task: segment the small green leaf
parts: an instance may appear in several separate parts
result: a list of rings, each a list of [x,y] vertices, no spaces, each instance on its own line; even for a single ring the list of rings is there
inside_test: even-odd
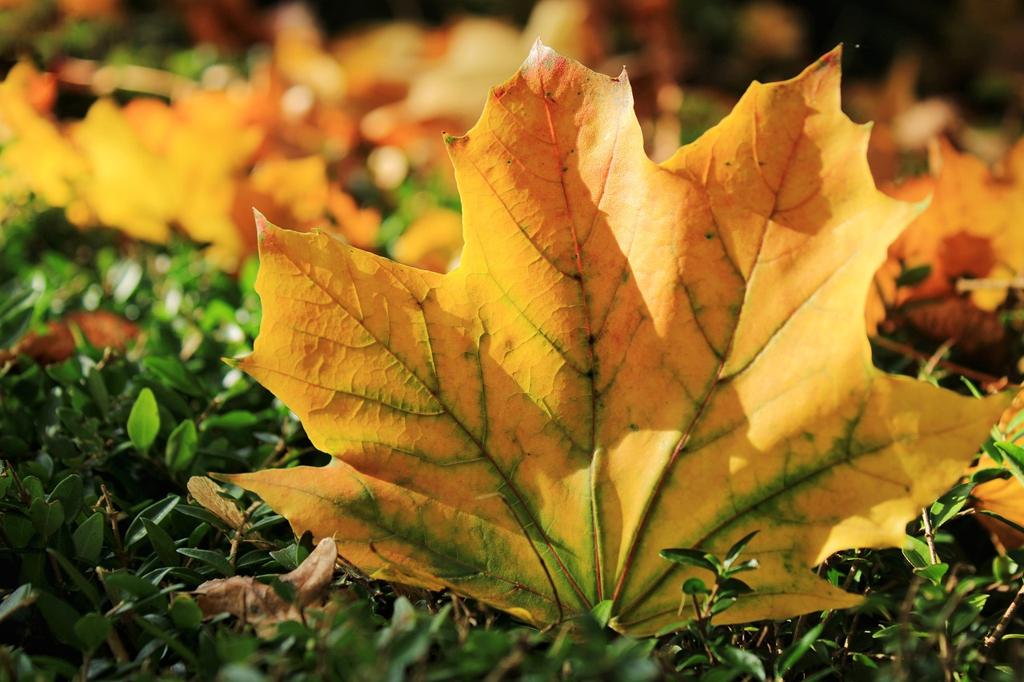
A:
[[[800,639],[793,643],[782,652],[776,663],[776,676],[780,678],[784,677],[802,658],[821,634],[824,627],[824,623],[818,623],[800,637]]]
[[[103,578],[105,586],[115,601],[131,601],[133,597],[136,600],[154,595],[159,591],[157,586],[145,579],[131,573],[126,570],[119,570],[106,574]]]
[[[275,577],[269,584],[279,598],[288,603],[295,603],[298,596],[298,591],[295,585],[290,582],[281,580]]]
[[[48,592],[40,590],[37,594],[36,604],[48,627],[55,638],[64,643],[76,647],[80,645],[74,629],[74,624],[78,621],[80,614],[77,610],[65,601]]]
[[[91,397],[105,419],[109,416],[110,410],[110,402],[108,390],[101,374],[95,367],[90,367],[85,374],[85,381]]]
[[[0,624],[15,612],[32,604],[35,600],[35,594],[33,593],[31,584],[23,584],[8,594],[0,604]]]
[[[921,540],[913,536],[907,535],[904,542],[903,554],[913,568],[923,568],[931,565],[930,554],[927,544]]]
[[[1007,441],[1000,441],[995,443],[995,447],[1003,454],[1002,464],[1024,485],[1024,448]]]
[[[752,558],[736,564],[727,570],[728,575],[759,569],[759,563],[757,559]]]
[[[665,559],[681,565],[686,565],[705,569],[717,575],[718,571],[716,564],[710,560],[706,554],[698,550],[683,548],[671,548],[660,550],[660,556]]]
[[[978,509],[976,513],[985,515],[996,519],[1008,526],[1021,533],[1024,533],[1024,525],[1019,524],[997,513],[987,509]]]
[[[753,531],[742,538],[732,545],[726,554],[722,565],[727,569],[729,569],[752,539],[756,536],[759,531]]]
[[[145,537],[146,531],[142,519],[147,519],[158,525],[177,507],[181,500],[179,495],[170,495],[165,498],[148,506],[137,515],[130,525],[125,535],[125,547],[131,548]]]
[[[1010,581],[1013,575],[1019,567],[1011,558],[1005,555],[998,555],[993,559],[992,566],[993,576],[999,581],[1005,583]]]
[[[150,519],[146,518],[142,518],[142,522],[145,529],[145,535],[149,542],[160,559],[165,565],[176,566],[180,563],[173,539],[156,523]]]
[[[216,644],[216,649],[218,656],[222,662],[231,663],[241,663],[250,658],[257,648],[259,644],[258,640],[254,637],[242,634],[219,632]]]
[[[239,430],[246,429],[259,424],[260,420],[256,415],[251,412],[242,410],[235,410],[222,414],[212,415],[203,422],[203,430],[218,428],[229,430]]]
[[[168,438],[165,451],[165,461],[171,473],[179,473],[187,470],[195,457],[198,443],[198,436],[195,423],[190,418],[183,421],[173,430]]]
[[[95,564],[98,560],[103,546],[103,525],[104,517],[103,513],[97,511],[90,516],[74,531],[72,538],[76,555],[79,559],[88,564]]]
[[[159,431],[160,419],[156,401],[152,391],[148,388],[143,388],[135,402],[130,413],[127,424],[127,431],[132,442],[139,451],[146,453],[155,440]]]
[[[36,531],[44,540],[48,538],[60,528],[64,521],[64,513],[63,506],[59,500],[47,501],[38,497],[31,504],[29,514],[32,524]]]
[[[209,550],[190,548],[178,548],[177,552],[187,557],[197,560],[210,566],[226,577],[234,575],[234,570],[224,555],[220,552]]]
[[[268,552],[280,565],[289,570],[293,570],[298,567],[308,554],[307,550],[297,543],[293,543],[279,550]]]
[[[736,578],[730,578],[719,583],[719,594],[723,596],[727,596],[747,594],[753,591],[751,587],[746,583]]]
[[[192,670],[198,668],[198,661],[194,653],[175,636],[159,627],[139,614],[135,614],[133,621],[138,627],[153,637],[162,641],[171,649],[181,657]]]
[[[82,504],[83,490],[83,483],[81,477],[76,474],[70,474],[60,481],[54,488],[47,497],[47,501],[59,500],[62,504],[66,519],[73,520],[77,516]]]
[[[169,614],[172,621],[178,628],[189,630],[193,630],[197,628],[201,625],[203,617],[202,611],[194,599],[187,595],[179,594],[172,601],[169,608]]]
[[[91,652],[100,646],[106,639],[112,627],[110,621],[100,613],[87,613],[77,620],[74,625],[74,631],[84,651]]]
[[[90,601],[94,608],[100,608],[100,596],[97,589],[77,568],[73,563],[62,554],[56,550],[48,547],[47,552],[60,566],[66,575],[84,596]]]
[[[974,481],[957,485],[931,505],[929,512],[933,528],[938,529],[953,518],[962,510],[976,485]]]
[[[718,658],[724,663],[735,669],[752,676],[756,679],[763,682],[766,677],[764,667],[762,662],[754,653],[732,646],[722,646],[715,652]]]
[[[606,599],[601,601],[592,608],[590,614],[597,624],[603,629],[607,627],[611,617],[614,600]]]
[[[896,285],[900,287],[909,287],[920,283],[927,279],[931,273],[932,269],[930,264],[925,264],[904,269],[896,279]]]
[[[987,468],[973,471],[969,479],[970,484],[978,485],[992,480],[1001,479],[1008,479],[1013,475],[1004,468]]]
[[[693,577],[695,578],[689,578],[683,582],[681,589],[684,594],[691,595],[707,594],[710,592],[703,580]]]
[[[935,585],[939,585],[949,569],[949,565],[945,563],[938,563],[914,569],[914,573],[930,581]]]
[[[19,549],[26,547],[35,534],[33,522],[29,519],[21,515],[14,513],[7,513],[0,516],[0,526],[3,530],[3,535],[9,542],[12,547]]]
[[[204,397],[205,391],[195,377],[180,360],[172,356],[150,356],[142,360],[143,367],[160,379],[162,383],[172,387],[180,392],[193,397]]]

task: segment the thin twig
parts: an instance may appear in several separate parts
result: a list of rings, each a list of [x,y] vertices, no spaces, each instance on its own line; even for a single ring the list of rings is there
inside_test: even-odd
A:
[[[127,663],[130,659],[127,651],[115,627],[111,627],[106,639],[107,644],[116,659],[120,663]]]
[[[996,377],[940,358],[935,365],[986,385],[997,385],[1005,381],[1005,377]],[[925,363],[930,360],[930,356],[920,352],[908,345],[880,336],[874,336],[871,340],[876,345],[885,349]]]
[[[119,513],[114,506],[109,492],[105,484],[106,483],[100,482],[101,497],[97,504],[102,503],[104,513],[110,525],[114,546],[115,553],[123,566],[128,567],[128,561],[123,542],[119,529],[117,517]]]
[[[899,613],[898,646],[894,659],[897,679],[906,680],[910,677],[906,668],[905,650],[909,640],[910,620],[912,613],[913,605],[923,580],[919,576],[915,575],[901,604]]]
[[[991,631],[984,639],[982,645],[982,654],[986,653],[1001,639],[1013,618],[1014,615],[1024,597],[1024,583],[1022,585],[1000,619]]]
[[[962,293],[983,290],[995,290],[1024,289],[1024,277],[1016,277],[1011,279],[970,279],[964,278],[958,279],[955,286],[958,293]]]
[[[241,540],[245,533],[245,529],[253,513],[262,505],[262,501],[255,501],[244,512],[241,520],[231,540],[228,559],[230,565],[234,570],[237,560],[237,554]]]
[[[929,358],[922,368],[922,372],[926,375],[931,375],[940,361],[941,361],[947,352],[952,348],[957,339],[950,338],[941,344]]]

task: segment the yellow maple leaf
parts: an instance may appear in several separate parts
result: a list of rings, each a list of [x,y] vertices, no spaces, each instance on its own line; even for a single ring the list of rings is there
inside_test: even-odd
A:
[[[65,208],[69,220],[79,226],[104,225],[146,241],[165,242],[176,228],[198,242],[211,244],[206,255],[224,267],[232,270],[250,247],[232,216],[237,189],[265,133],[250,122],[243,103],[221,92],[195,92],[170,105],[154,99],[137,99],[122,107],[107,98],[95,102],[83,120],[70,125],[65,135],[52,121],[34,110],[28,100],[27,81],[36,74],[29,65],[18,65],[0,86],[0,125],[9,138],[0,157],[0,164],[13,179],[4,185],[9,194],[32,191],[52,206]]]
[[[810,568],[841,548],[899,546],[907,522],[960,475],[1006,401],[1002,396],[978,401],[873,368],[863,314],[869,283],[891,242],[920,208],[876,192],[865,158],[868,133],[839,110],[839,51],[831,53],[788,82],[752,85],[728,118],[661,166],[647,160],[627,78],[598,75],[538,44],[515,77],[490,92],[481,120],[463,137],[447,139],[463,203],[465,247],[459,267],[445,275],[410,268],[346,246],[325,234],[300,234],[261,223],[259,291],[265,307],[255,350],[239,364],[299,414],[314,445],[335,457],[329,467],[295,467],[225,477],[263,497],[299,531],[337,538],[341,555],[371,575],[430,588],[451,588],[539,625],[575,615],[609,599],[615,628],[644,635],[675,621],[681,581],[700,572],[661,560],[662,548],[695,547],[721,554],[737,539],[759,530],[744,554],[761,562],[748,581],[757,590],[722,615],[722,623],[780,617],[860,602],[816,577]]]
[[[297,224],[312,227],[323,223],[330,189],[325,159],[319,156],[308,156],[296,159],[271,158],[260,161],[251,172],[249,182],[253,190],[268,197],[275,205],[287,207]]]
[[[71,139],[88,164],[89,173],[76,183],[75,189],[99,223],[122,231],[135,238],[156,242],[166,242],[171,232],[170,224],[181,201],[181,188],[174,183],[175,177],[161,156],[148,148],[128,124],[120,108],[112,100],[100,99],[92,106],[84,119],[73,126],[70,132]]]
[[[38,195],[46,202],[55,206],[66,206],[73,198],[73,184],[86,173],[86,164],[80,155],[63,136],[53,121],[39,113],[32,105],[30,94],[32,81],[40,75],[30,63],[20,62],[14,66],[0,85],[0,136],[4,145],[0,157],[0,163],[14,178],[7,186],[11,195],[30,191]]]

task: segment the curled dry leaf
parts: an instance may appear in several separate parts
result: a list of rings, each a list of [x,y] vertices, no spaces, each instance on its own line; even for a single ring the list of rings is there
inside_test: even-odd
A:
[[[63,361],[74,354],[76,348],[75,329],[79,332],[89,344],[98,348],[112,348],[118,350],[124,350],[128,344],[139,336],[140,331],[136,325],[113,313],[101,310],[95,311],[82,311],[71,313],[59,320],[51,322],[44,333],[29,333],[11,348],[6,350],[0,350],[0,362],[8,361],[20,355],[25,355],[42,364],[50,364]]]
[[[959,351],[969,356],[978,356],[983,353],[987,355],[987,360],[995,367],[1001,366],[1006,352],[1003,343],[1006,337],[1006,330],[997,313],[977,308],[968,298],[944,298],[916,306],[910,306],[901,314],[903,319],[923,334],[939,342],[951,341]]]
[[[659,549],[692,546],[720,554],[751,531],[759,531],[745,552],[761,563],[748,580],[755,590],[723,614],[723,623],[786,616],[861,603],[810,570],[840,548],[900,546],[909,520],[958,478],[1007,402],[1002,396],[976,400],[873,368],[863,317],[869,284],[892,241],[921,209],[877,192],[865,156],[868,132],[839,109],[839,51],[831,52],[790,82],[753,84],[726,119],[659,166],[646,157],[627,79],[596,74],[538,44],[514,78],[492,90],[480,120],[465,136],[447,138],[464,210],[465,247],[458,267],[444,275],[403,266],[320,235],[290,232],[260,221],[262,327],[253,352],[240,365],[298,413],[314,445],[335,457],[327,467],[298,467],[225,477],[261,496],[300,532],[337,539],[343,556],[367,574],[428,588],[450,588],[541,626],[582,613],[609,599],[614,628],[646,635],[678,620],[679,584],[701,570],[665,562]]]
[[[334,539],[326,536],[296,569],[280,577],[281,581],[292,585],[295,589],[295,601],[284,600],[271,585],[262,583],[250,577],[237,576],[207,581],[199,585],[194,592],[198,604],[206,618],[226,612],[254,625],[260,634],[272,634],[274,626],[281,622],[301,619],[301,609],[317,605],[331,581],[338,556],[338,550]]]

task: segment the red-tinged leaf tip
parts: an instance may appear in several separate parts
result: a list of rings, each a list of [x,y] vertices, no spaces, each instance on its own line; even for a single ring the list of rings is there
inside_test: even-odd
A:
[[[269,224],[264,214],[254,207],[252,208],[257,234],[257,238],[259,242],[262,242],[268,230],[268,226]]]
[[[841,65],[843,50],[843,44],[841,43],[822,56],[817,63],[817,68],[834,67]]]

